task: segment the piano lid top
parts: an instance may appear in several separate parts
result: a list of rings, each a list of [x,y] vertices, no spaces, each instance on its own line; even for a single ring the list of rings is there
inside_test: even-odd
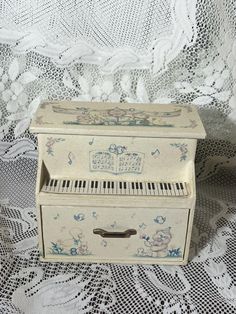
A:
[[[86,135],[115,136],[157,137],[182,138],[205,138],[206,134],[198,113],[195,107],[190,105],[164,104],[166,105],[153,104],[107,103],[67,101],[62,101],[58,102],[50,102],[44,103],[39,107],[31,124],[30,130],[35,133],[79,134]]]

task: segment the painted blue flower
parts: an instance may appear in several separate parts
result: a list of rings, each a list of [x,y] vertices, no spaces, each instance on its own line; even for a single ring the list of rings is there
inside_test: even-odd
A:
[[[83,213],[79,213],[76,215],[74,215],[74,219],[77,221],[83,221],[85,219],[85,215]]]
[[[111,223],[111,227],[114,228],[118,225],[117,224],[115,220],[112,225]]]
[[[81,239],[77,239],[73,238],[74,243],[75,245],[79,245],[81,243]]]
[[[107,241],[103,240],[102,239],[101,244],[102,246],[106,247],[107,245]]]
[[[97,214],[94,210],[92,213],[93,218],[97,219]]]
[[[150,237],[148,235],[144,234],[142,234],[141,236],[140,234],[140,239],[145,239],[143,240],[149,241]]]
[[[73,256],[78,255],[77,249],[75,248],[71,248],[70,250],[70,254],[73,255]]]
[[[168,256],[175,257],[181,257],[182,256],[180,248],[175,248],[177,249],[173,249],[169,250]]]
[[[51,249],[54,254],[58,254],[62,253],[63,249],[58,243],[51,242],[52,246]]]
[[[166,220],[166,217],[162,216],[158,216],[154,219],[154,223],[155,222],[159,224],[163,224]]]
[[[148,226],[144,223],[141,223],[139,226],[139,228],[144,229]]]
[[[137,255],[140,256],[144,256],[145,254],[145,252],[143,248],[138,248],[137,251]]]

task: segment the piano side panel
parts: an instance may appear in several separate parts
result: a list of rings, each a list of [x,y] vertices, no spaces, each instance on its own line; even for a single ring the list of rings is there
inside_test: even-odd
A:
[[[189,213],[189,217],[186,234],[185,255],[184,256],[185,263],[189,262],[188,261],[190,246],[192,231],[194,216],[195,212],[196,196],[196,184],[195,169],[195,165],[193,161],[190,173],[191,177],[190,180],[191,184],[189,185],[191,189],[191,198],[192,202],[191,207]]]
[[[43,256],[44,248],[43,250],[44,243],[43,239],[42,226],[43,221],[42,220],[39,202],[38,201],[38,197],[40,193],[40,191],[45,181],[49,176],[49,174],[43,160],[43,146],[42,141],[43,143],[44,136],[40,134],[39,133],[37,137],[38,141],[38,160],[36,186],[36,192],[37,212],[36,210],[37,216],[38,235],[39,243],[39,249],[40,257],[45,257]]]
[[[41,135],[41,142],[42,158],[49,173],[51,178],[64,178],[77,179],[75,178],[122,180],[145,180],[166,181],[170,180],[187,181],[190,176],[189,170],[189,165],[194,160],[196,145],[196,139],[145,138],[123,137],[98,137],[67,135]]]

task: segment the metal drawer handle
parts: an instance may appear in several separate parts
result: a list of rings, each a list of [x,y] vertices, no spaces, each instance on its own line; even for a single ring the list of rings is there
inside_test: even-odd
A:
[[[128,238],[132,235],[136,235],[137,233],[138,232],[134,229],[130,229],[126,230],[123,232],[119,232],[107,231],[103,229],[98,228],[93,230],[93,233],[96,234],[100,235],[101,237],[108,238]]]

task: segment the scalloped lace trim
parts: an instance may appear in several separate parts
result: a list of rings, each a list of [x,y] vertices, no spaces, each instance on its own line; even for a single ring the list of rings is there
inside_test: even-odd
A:
[[[79,63],[94,64],[100,66],[104,74],[111,74],[122,68],[129,69],[149,69],[154,73],[159,73],[163,72],[168,68],[168,64],[177,57],[184,48],[194,44],[197,36],[196,25],[196,0],[172,0],[170,7],[171,11],[171,18],[173,26],[172,32],[168,32],[155,40],[146,54],[139,54],[132,48],[126,47],[112,48],[103,48],[95,47],[85,41],[80,41],[73,44],[68,44],[62,45],[53,43],[47,40],[45,36],[36,30],[25,32],[20,32],[4,27],[0,29],[0,43],[9,44],[15,54],[24,54],[30,51],[34,51],[49,58],[59,66],[69,66],[75,63]]]

